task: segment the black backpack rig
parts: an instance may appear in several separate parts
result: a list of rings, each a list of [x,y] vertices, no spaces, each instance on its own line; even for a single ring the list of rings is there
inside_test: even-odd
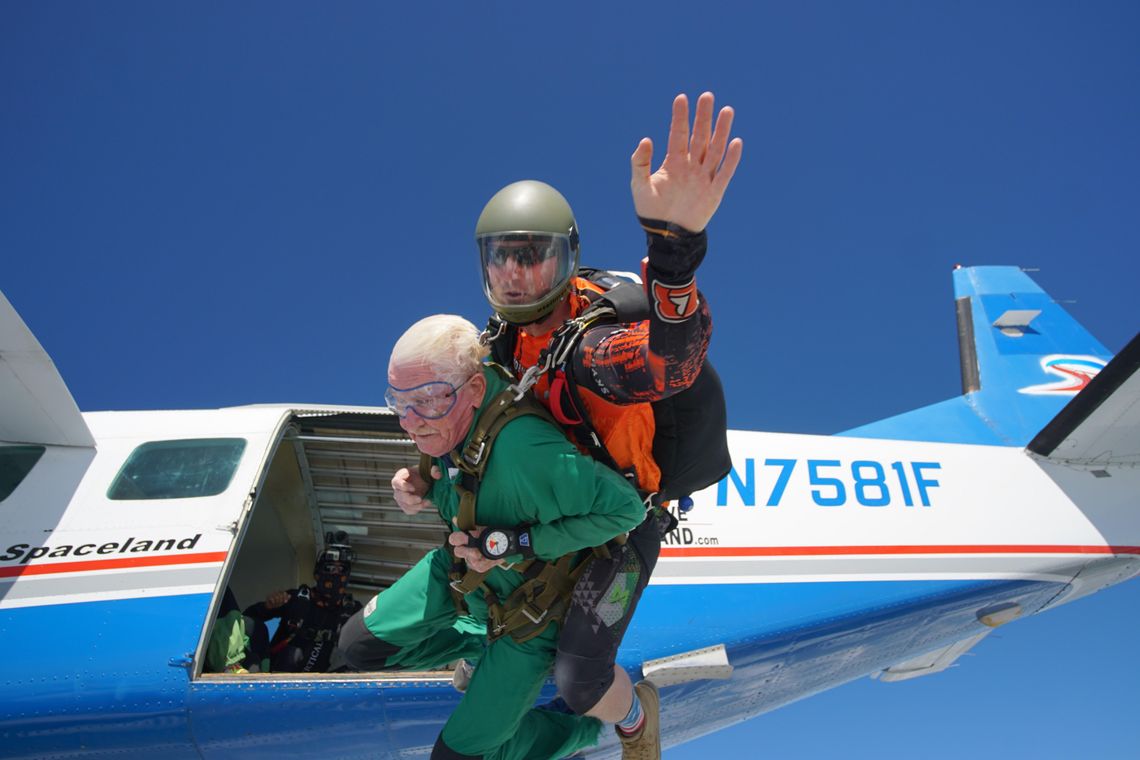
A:
[[[539,353],[538,365],[528,368],[516,386],[522,393],[530,389],[542,374],[549,374],[552,394],[558,393],[553,416],[591,456],[629,479],[653,505],[658,506],[668,501],[679,500],[724,478],[732,468],[727,438],[727,418],[724,391],[718,374],[706,357],[697,378],[691,386],[667,398],[651,403],[655,421],[653,456],[661,471],[660,488],[655,494],[646,493],[636,481],[635,474],[621,469],[602,443],[578,394],[577,385],[567,367],[582,337],[588,329],[598,325],[636,323],[650,318],[650,306],[646,292],[640,283],[605,270],[581,268],[578,275],[604,289],[603,293],[585,292],[590,303],[578,317],[568,320],[554,332],[548,345]],[[493,361],[509,369],[513,364],[519,329],[492,315],[484,336],[490,347]],[[565,383],[564,391],[556,387]]]

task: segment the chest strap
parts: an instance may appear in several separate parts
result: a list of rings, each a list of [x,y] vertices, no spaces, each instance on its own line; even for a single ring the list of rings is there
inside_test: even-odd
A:
[[[479,418],[466,444],[454,459],[460,475],[454,486],[460,501],[456,524],[462,531],[469,531],[476,527],[476,505],[479,489],[494,443],[503,427],[514,419],[526,416],[538,416],[557,426],[556,422],[545,407],[530,395],[518,396],[518,389],[512,386],[505,389],[495,396]]]
[[[519,395],[519,389],[512,386],[503,390],[493,398],[479,418],[466,444],[453,459],[460,474],[454,485],[460,503],[455,523],[461,531],[471,531],[477,526],[476,507],[481,481],[486,469],[495,440],[505,425],[517,418],[530,415],[538,416],[556,424],[546,409],[530,395]],[[488,572],[478,572],[467,568],[463,561],[454,561],[449,575],[453,600],[460,615],[467,612],[464,596],[482,588],[489,593],[483,583]],[[520,572],[526,572],[535,560],[529,560],[513,567]],[[421,475],[425,465],[421,455]],[[427,466],[430,471],[430,457]]]

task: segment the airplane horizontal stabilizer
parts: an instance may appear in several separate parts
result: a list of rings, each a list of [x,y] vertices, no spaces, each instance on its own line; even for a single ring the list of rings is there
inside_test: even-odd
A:
[[[1140,465],[1140,334],[1137,334],[1124,349],[1093,378],[1029,444],[1028,449],[1037,455],[1068,464],[1105,467],[1116,465]]]
[[[90,447],[94,446],[94,440],[69,391],[50,358],[4,295],[0,292],[0,441],[7,442]]]

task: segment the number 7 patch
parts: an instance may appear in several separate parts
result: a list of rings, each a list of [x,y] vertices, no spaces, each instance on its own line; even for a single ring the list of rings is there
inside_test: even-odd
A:
[[[652,283],[652,294],[654,302],[654,307],[659,318],[668,322],[681,322],[692,316],[696,311],[699,305],[699,298],[694,278],[687,283],[679,286],[665,285],[655,279]]]

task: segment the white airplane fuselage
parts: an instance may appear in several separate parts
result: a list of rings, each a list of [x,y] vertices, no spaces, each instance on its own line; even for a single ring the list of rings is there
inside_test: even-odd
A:
[[[996,628],[1134,577],[1140,570],[1140,465],[1138,343],[1110,359],[1019,273],[996,268],[961,271],[959,315],[974,310],[977,386],[956,399],[838,436],[729,431],[733,468],[726,478],[698,493],[662,545],[660,560],[618,655],[633,678],[649,677],[662,687],[663,744],[674,745],[868,674],[889,681],[937,673]],[[207,650],[224,594],[230,590],[244,607],[275,591],[308,583],[328,530],[345,530],[357,554],[350,589],[362,601],[384,588],[447,535],[437,514],[404,515],[392,500],[392,473],[417,461],[415,449],[386,408],[268,405],[211,410],[79,413],[46,356],[4,300],[0,329],[0,640],[10,656],[0,679],[0,748],[9,757],[97,757],[118,753],[179,758],[426,755],[460,697],[448,671],[392,673],[207,673]],[[1040,304],[1037,332],[1026,331],[1034,316],[1000,301],[1017,286],[1020,306]],[[606,732],[590,757],[618,757],[615,741]],[[540,701],[556,696],[549,682]]]

